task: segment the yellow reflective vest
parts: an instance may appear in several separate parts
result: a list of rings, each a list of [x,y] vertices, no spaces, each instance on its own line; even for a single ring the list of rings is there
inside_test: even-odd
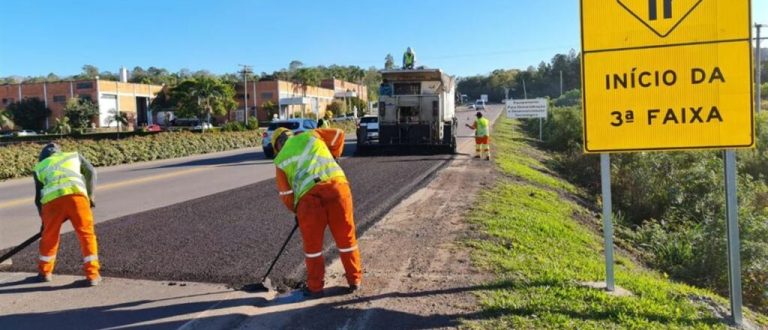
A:
[[[80,194],[88,197],[88,193],[84,179],[80,170],[81,166],[79,155],[75,152],[58,152],[39,162],[35,167],[35,174],[37,179],[43,186],[40,196],[40,204],[45,204],[61,196],[76,194]]]
[[[285,173],[294,194],[294,208],[303,196],[318,183],[328,181],[334,178],[342,178],[346,180],[345,174],[334,158],[325,143],[314,131],[310,130],[301,134],[294,136],[287,140],[275,159],[275,165]]]
[[[489,121],[485,118],[480,118],[475,121],[475,136],[478,137],[482,137],[489,136]]]

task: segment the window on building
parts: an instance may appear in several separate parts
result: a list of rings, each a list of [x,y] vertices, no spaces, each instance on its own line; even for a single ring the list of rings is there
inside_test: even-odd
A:
[[[419,83],[394,83],[394,95],[417,95],[421,94],[420,90],[422,85]]]
[[[54,95],[53,98],[53,102],[60,103],[66,103],[66,96],[64,95]]]
[[[83,94],[78,95],[79,99],[82,100],[92,101],[92,99],[91,95]]]
[[[273,98],[273,93],[271,92],[265,92],[261,93],[261,99],[265,100],[269,100]]]
[[[89,89],[93,88],[93,83],[91,82],[80,82],[76,84],[76,88],[79,89]]]

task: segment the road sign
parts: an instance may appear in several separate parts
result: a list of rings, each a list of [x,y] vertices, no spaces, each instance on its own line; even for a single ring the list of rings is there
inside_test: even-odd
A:
[[[585,152],[590,153],[619,151],[751,147],[754,143],[754,128],[752,96],[750,6],[749,0],[581,0],[582,41],[582,82]]]
[[[547,118],[548,102],[546,99],[538,98],[539,99],[521,100],[506,100],[506,109],[507,117],[516,119],[523,118]]]

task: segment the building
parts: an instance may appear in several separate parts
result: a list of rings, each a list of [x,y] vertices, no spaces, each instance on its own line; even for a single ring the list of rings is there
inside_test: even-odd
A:
[[[271,119],[271,115],[264,110],[263,104],[268,101],[277,106],[277,113],[280,118],[287,118],[294,114],[313,114],[318,117],[324,116],[326,108],[336,99],[342,99],[350,97],[359,97],[367,102],[367,86],[360,85],[336,79],[329,79],[321,81],[321,86],[318,87],[280,80],[263,80],[254,82],[248,81],[248,115],[252,117],[255,113],[259,121],[266,121]],[[236,86],[236,98],[239,110],[231,116],[230,120],[243,120],[242,112],[245,95],[242,82]]]
[[[366,86],[345,81],[336,79],[327,79],[321,81],[321,87],[328,89],[334,90],[334,97],[341,99],[349,97],[355,97],[359,98],[364,101],[368,102],[368,92]]]
[[[29,98],[37,98],[43,101],[52,113],[46,122],[46,127],[52,126],[56,119],[63,117],[64,108],[68,99],[75,98],[90,100],[99,107],[99,116],[98,121],[94,123],[96,127],[114,127],[118,125],[107,118],[117,110],[126,113],[129,120],[129,129],[133,127],[152,123],[152,116],[149,105],[154,97],[162,90],[163,86],[93,79],[85,80],[0,85],[0,109],[7,107],[10,103]]]

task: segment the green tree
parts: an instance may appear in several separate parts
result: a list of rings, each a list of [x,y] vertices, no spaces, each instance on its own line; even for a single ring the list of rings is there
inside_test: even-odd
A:
[[[56,118],[55,124],[51,131],[56,134],[63,135],[70,134],[72,129],[70,123],[69,124],[70,120],[68,117],[64,117],[60,118]]]
[[[384,67],[386,70],[390,70],[395,69],[395,65],[394,58],[392,55],[393,54],[387,54],[385,58],[385,62]]]
[[[262,102],[261,109],[267,114],[267,118],[270,120],[272,119],[274,115],[278,114],[278,108],[276,104],[271,101],[267,101],[263,103]]]
[[[51,115],[51,110],[46,107],[44,102],[37,98],[28,98],[20,101],[9,104],[6,109],[15,124],[25,129],[38,130],[44,129],[46,118]]]
[[[225,115],[237,106],[237,102],[234,101],[235,91],[232,85],[221,82],[219,79],[207,76],[198,76],[198,77],[184,81],[171,90],[172,99],[175,101],[177,108],[177,117],[191,117],[204,118],[209,124],[211,115]]]
[[[293,79],[305,85],[310,86],[319,86],[321,81],[321,76],[319,71],[315,68],[301,68],[296,70],[296,71],[293,75]]]
[[[5,111],[1,110],[0,111],[0,130],[7,129],[14,129],[14,124],[11,118],[10,119],[10,114]]]
[[[76,79],[95,79],[95,77],[99,75],[99,70],[96,66],[87,64],[82,67],[82,73],[76,77],[78,78]]]
[[[121,112],[116,109],[111,109],[107,112],[109,113],[106,119],[106,121],[110,126],[113,122],[117,124],[118,131],[122,131],[122,127],[127,127],[129,124],[129,118],[127,112]]]
[[[99,108],[90,101],[76,98],[70,98],[67,102],[64,109],[64,116],[68,118],[69,125],[74,129],[84,129],[90,127],[91,122],[99,115]]]
[[[304,63],[300,61],[296,60],[294,60],[289,63],[289,70],[290,72],[294,72],[304,67]]]

